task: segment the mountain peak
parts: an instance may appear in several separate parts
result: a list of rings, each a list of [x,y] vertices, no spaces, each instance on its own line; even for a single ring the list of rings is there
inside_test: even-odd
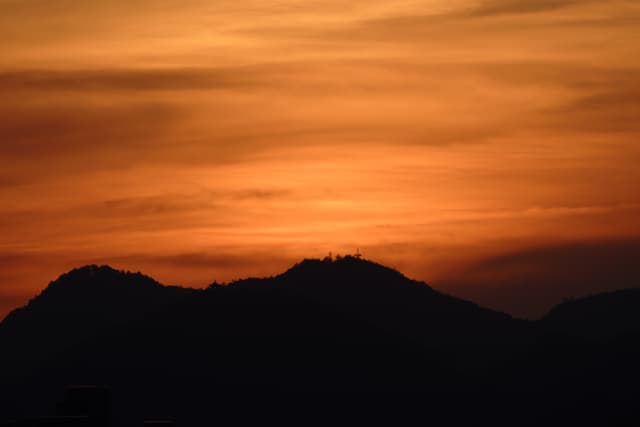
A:
[[[118,270],[107,265],[86,265],[63,274],[45,288],[38,296],[31,300],[30,305],[34,305],[54,303],[63,307],[81,304],[100,304],[112,300],[122,300],[122,298],[129,298],[138,299],[154,291],[160,290],[164,286],[144,274]]]
[[[89,279],[101,276],[103,277],[121,275],[125,273],[125,272],[116,269],[108,265],[102,265],[92,264],[76,268],[73,269],[61,275],[56,282],[63,281],[85,279]]]
[[[115,269],[107,265],[86,265],[63,274],[53,281],[38,295],[30,300],[26,306],[15,310],[6,317],[3,323],[10,323],[22,318],[43,315],[50,319],[55,318],[59,321],[75,325],[78,320],[100,317],[105,318],[113,317],[126,319],[142,314],[152,305],[163,304],[189,292],[187,288],[166,287],[153,279],[138,272],[134,273]]]
[[[356,276],[364,279],[375,276],[379,280],[380,278],[407,279],[401,273],[393,269],[369,260],[363,258],[357,255],[348,255],[333,257],[328,256],[322,259],[307,258],[296,264],[280,276],[285,277],[310,278],[318,276],[322,277],[339,275],[352,278]]]
[[[77,268],[63,274],[57,279],[49,284],[43,293],[50,291],[71,288],[89,288],[97,289],[101,288],[106,289],[112,287],[138,286],[153,287],[159,287],[163,286],[153,279],[139,272],[134,273],[127,271],[119,270],[107,265],[97,265],[93,264]]]
[[[72,278],[88,278],[100,276],[116,276],[129,275],[133,274],[136,275],[140,275],[140,273],[132,273],[127,271],[121,270],[116,269],[108,265],[89,264],[81,267],[75,268],[66,273],[62,274],[61,278],[67,277]]]
[[[436,293],[427,284],[409,279],[396,270],[357,256],[349,255],[342,257],[326,257],[322,259],[305,259],[291,267],[290,269],[274,278],[273,286],[297,294],[304,295],[309,299],[332,303],[337,302],[341,304],[353,303],[359,304],[365,301],[369,303],[385,303],[391,300],[404,300],[408,294],[432,297]]]

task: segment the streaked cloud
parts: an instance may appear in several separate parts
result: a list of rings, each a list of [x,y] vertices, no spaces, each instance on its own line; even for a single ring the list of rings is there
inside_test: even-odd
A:
[[[515,0],[360,0],[347,2],[335,0],[135,1],[0,0],[0,140],[0,265],[0,298],[25,299],[62,271],[84,263],[112,263],[121,268],[140,269],[166,282],[201,286],[246,275],[276,274],[298,258],[360,249],[376,260],[394,265],[417,278],[449,286],[444,280],[476,262],[489,272],[521,262],[490,263],[489,258],[518,254],[539,264],[547,261],[530,251],[580,242],[601,247],[638,236],[639,133],[640,5],[631,1]],[[526,268],[513,277],[525,280]],[[561,265],[550,263],[562,278]]]
[[[586,3],[589,0],[499,0],[483,0],[475,7],[471,9],[470,14],[474,16],[481,16],[507,14],[514,14],[533,13],[554,10]]]

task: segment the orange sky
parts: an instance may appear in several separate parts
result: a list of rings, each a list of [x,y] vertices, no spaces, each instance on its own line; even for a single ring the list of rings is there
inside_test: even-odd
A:
[[[195,286],[247,276],[277,274],[299,258],[360,251],[368,257],[393,266],[440,289],[522,315],[537,315],[561,297],[632,285],[639,279],[634,258],[640,253],[640,42],[640,3],[634,0],[591,1],[587,0],[295,0],[171,0],[0,0],[0,300],[0,316],[27,300],[63,271],[87,263],[108,263],[119,268],[143,271],[162,281]]]

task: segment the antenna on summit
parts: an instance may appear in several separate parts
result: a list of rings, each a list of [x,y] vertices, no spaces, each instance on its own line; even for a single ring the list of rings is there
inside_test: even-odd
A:
[[[357,251],[355,255],[354,254],[355,258],[360,259],[362,258],[362,254],[360,252],[358,247],[357,250]]]

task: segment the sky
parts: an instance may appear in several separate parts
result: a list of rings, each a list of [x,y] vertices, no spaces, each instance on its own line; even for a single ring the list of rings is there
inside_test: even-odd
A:
[[[640,2],[636,0],[217,0],[91,0],[0,0],[0,317],[29,300],[57,276],[74,267],[95,263],[149,274],[164,283],[199,287],[249,276],[268,276],[280,273],[300,259],[360,251],[367,258],[391,266],[438,289],[518,316],[538,317],[561,299],[639,285],[640,233]]]

